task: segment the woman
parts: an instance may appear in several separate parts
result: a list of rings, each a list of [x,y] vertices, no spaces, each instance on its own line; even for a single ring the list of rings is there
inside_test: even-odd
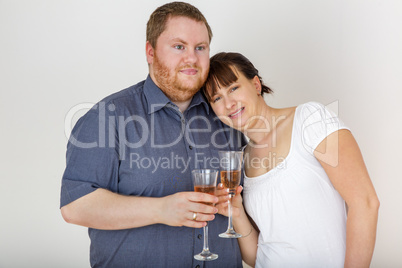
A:
[[[217,116],[227,125],[243,132],[250,140],[244,151],[244,208],[240,194],[243,188],[239,187],[233,201],[233,226],[243,237],[238,239],[244,261],[251,266],[262,267],[369,267],[374,249],[379,203],[357,144],[351,133],[341,120],[319,103],[311,102],[294,107],[278,109],[268,106],[262,97],[264,93],[271,93],[271,89],[264,85],[258,71],[248,59],[237,53],[219,53],[211,58],[209,75],[204,88],[204,92]],[[222,195],[218,206],[220,214],[227,215],[227,195]]]

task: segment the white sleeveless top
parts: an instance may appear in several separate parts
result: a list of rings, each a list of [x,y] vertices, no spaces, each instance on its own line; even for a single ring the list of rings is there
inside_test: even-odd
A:
[[[346,213],[345,202],[334,188],[323,168],[313,154],[314,150],[322,140],[330,134],[341,129],[348,129],[338,117],[319,103],[311,102],[301,105],[296,108],[289,154],[283,162],[268,172],[257,177],[249,178],[245,175],[243,195],[245,208],[260,230],[256,263],[256,267],[343,267],[344,263],[346,244]]]

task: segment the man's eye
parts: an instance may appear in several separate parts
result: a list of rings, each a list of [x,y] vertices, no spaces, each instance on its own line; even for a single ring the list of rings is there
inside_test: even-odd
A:
[[[195,48],[197,49],[196,50],[200,51],[205,50],[205,47],[203,46],[199,46]]]
[[[177,49],[181,50],[185,48],[184,47],[183,45],[175,45],[174,47]]]

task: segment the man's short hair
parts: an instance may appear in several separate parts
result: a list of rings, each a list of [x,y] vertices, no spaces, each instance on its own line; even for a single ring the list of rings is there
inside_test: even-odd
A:
[[[207,21],[201,12],[195,7],[190,4],[182,2],[172,2],[159,7],[151,14],[147,24],[146,36],[146,40],[149,41],[152,47],[156,48],[157,40],[164,30],[165,30],[167,21],[170,17],[186,17],[194,20],[198,22],[203,22],[207,29],[209,37],[209,42],[211,42],[212,36],[212,31]]]

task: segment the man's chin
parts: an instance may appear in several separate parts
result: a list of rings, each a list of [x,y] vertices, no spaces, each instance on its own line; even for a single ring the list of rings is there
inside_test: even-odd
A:
[[[200,90],[203,84],[202,82],[198,80],[196,81],[184,81],[180,83],[177,84],[176,88],[178,89],[185,94],[185,92],[193,95]]]
[[[184,102],[189,100],[200,90],[198,89],[185,89],[181,90],[175,94],[173,95],[175,96],[170,96],[170,99],[175,102]]]
[[[188,78],[178,80],[177,86],[183,90],[191,90],[191,91],[195,89],[198,90],[200,89],[203,83],[201,80],[202,79],[197,78],[187,77]]]

